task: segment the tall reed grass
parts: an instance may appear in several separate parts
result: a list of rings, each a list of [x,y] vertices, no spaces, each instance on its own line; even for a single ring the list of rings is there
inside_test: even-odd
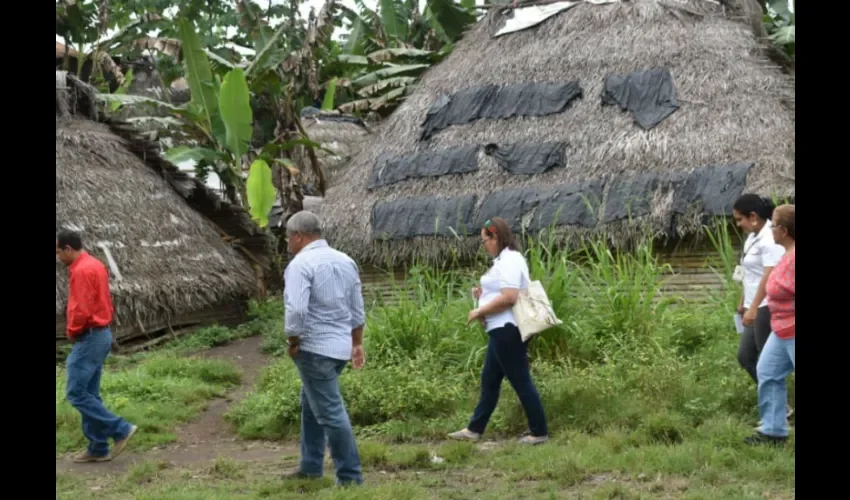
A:
[[[533,278],[542,282],[563,324],[536,337],[529,343],[533,375],[543,397],[553,430],[568,428],[594,432],[612,426],[634,429],[669,421],[686,427],[670,431],[683,434],[706,419],[722,415],[751,424],[756,415],[755,388],[735,359],[737,340],[729,308],[738,292],[730,279],[725,291],[695,305],[664,292],[664,279],[673,271],[659,260],[648,238],[627,252],[612,251],[603,239],[587,239],[575,250],[556,248],[552,238],[539,237],[527,239],[524,251]],[[353,423],[363,432],[379,433],[400,440],[439,438],[447,431],[464,424],[478,397],[478,380],[488,336],[478,324],[466,326],[467,312],[474,306],[470,291],[489,264],[483,253],[470,268],[435,268],[416,264],[409,269],[404,283],[395,283],[396,295],[390,303],[377,299],[368,312],[365,340],[367,369],[345,373],[341,382]],[[298,414],[298,378],[288,360],[282,360],[264,375],[257,391],[236,407],[231,416],[246,437],[274,437],[294,432]],[[721,223],[705,228],[724,265],[715,271],[729,279],[734,266],[738,236]],[[524,417],[514,395],[506,395],[490,427],[496,432],[520,432],[524,427]]]

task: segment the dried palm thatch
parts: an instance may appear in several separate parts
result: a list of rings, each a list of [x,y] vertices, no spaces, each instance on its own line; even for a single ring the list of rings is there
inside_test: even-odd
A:
[[[753,163],[746,179],[746,191],[767,195],[794,196],[795,125],[793,80],[768,59],[763,43],[753,31],[751,0],[635,0],[607,5],[581,4],[530,29],[498,37],[491,36],[504,24],[502,18],[509,9],[492,9],[457,45],[450,57],[427,72],[414,92],[384,123],[342,173],[347,182],[330,188],[323,207],[327,235],[337,247],[366,262],[391,265],[415,258],[428,260],[470,256],[477,246],[477,239],[424,237],[386,241],[371,232],[370,217],[376,202],[428,196],[446,197],[475,194],[479,205],[491,191],[514,187],[543,188],[576,181],[622,179],[640,173],[684,172],[702,166],[736,162]],[[368,187],[373,164],[383,154],[402,155],[420,151],[489,144],[542,142],[567,141],[567,166],[535,175],[511,175],[496,167],[491,157],[479,153],[477,172],[407,180],[373,189]],[[547,116],[478,121],[441,130],[427,141],[419,140],[427,112],[438,96],[479,85],[497,85],[540,82],[562,82],[579,80],[585,95],[562,113]],[[644,131],[633,123],[633,117],[614,106],[600,106],[600,96],[605,76],[655,68],[667,68],[673,76],[681,108],[652,130]],[[565,227],[558,231],[562,242],[569,243],[578,235],[594,233],[607,236],[615,247],[628,247],[638,235],[675,238],[697,233],[705,218],[700,206],[692,207],[685,214],[672,214],[668,197],[656,196],[646,216],[587,228]],[[603,220],[604,199],[595,220]]]
[[[63,227],[80,231],[88,250],[110,266],[113,297],[116,309],[115,329],[117,338],[122,339],[185,325],[190,316],[196,321],[217,319],[211,311],[230,309],[255,295],[262,282],[257,279],[272,268],[273,240],[254,225],[245,211],[222,202],[200,182],[180,172],[160,157],[157,145],[140,139],[129,125],[104,119],[98,115],[94,89],[73,77],[57,71],[56,106],[56,206],[57,230]],[[63,335],[67,294],[67,270],[57,261],[56,298],[57,339]]]
[[[322,149],[316,149],[316,155],[319,163],[325,174],[328,184],[332,185],[340,169],[358,153],[364,143],[369,139],[370,131],[366,124],[356,118],[332,112],[317,111],[312,113],[302,113],[301,121],[310,140],[320,144]],[[315,183],[311,170],[309,160],[303,147],[299,146],[294,152],[294,160],[307,183]]]

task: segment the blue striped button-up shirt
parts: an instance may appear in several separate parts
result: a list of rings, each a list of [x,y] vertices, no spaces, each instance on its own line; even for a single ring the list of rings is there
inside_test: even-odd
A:
[[[365,314],[358,268],[355,262],[345,254],[330,247],[325,240],[318,240],[307,245],[292,259],[284,272],[285,330],[288,337],[300,337],[298,349],[339,360],[350,360],[352,347],[352,330],[365,324]]]

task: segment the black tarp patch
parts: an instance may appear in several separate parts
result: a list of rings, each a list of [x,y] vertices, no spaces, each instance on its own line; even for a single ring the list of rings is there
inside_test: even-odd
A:
[[[529,175],[542,173],[552,168],[566,166],[566,151],[567,143],[561,142],[546,142],[544,143],[520,144],[511,144],[505,145],[489,144],[485,146],[484,152],[493,158],[497,164],[511,174]]]
[[[732,216],[732,206],[737,199],[743,193],[749,171],[754,164],[750,163],[738,162],[729,164],[715,165],[699,168],[688,174],[686,179],[677,185],[673,201],[673,211],[677,213],[685,213],[688,207],[698,202],[702,204],[704,214],[712,216]]]
[[[604,218],[603,222],[607,223],[612,221],[645,216],[649,213],[652,195],[659,187],[664,179],[657,173],[643,173],[632,177],[617,177],[610,181],[605,206]]]
[[[519,116],[544,116],[562,112],[567,109],[573,100],[583,96],[583,91],[578,81],[562,83],[529,83],[501,86],[493,85],[477,86],[461,90],[450,96],[440,95],[427,113],[420,140],[428,140],[435,133],[450,126],[466,124],[482,119],[501,119]]]
[[[743,193],[751,163],[734,163],[701,167],[689,172],[657,173],[645,173],[630,177],[621,177],[611,181],[606,200],[604,222],[640,217],[649,214],[653,193],[673,190],[671,212],[683,215],[693,204],[701,204],[704,215],[712,216],[731,215],[731,208],[734,202]]]
[[[601,181],[595,180],[561,185],[550,188],[520,188],[494,192],[487,196],[479,210],[478,221],[480,226],[487,219],[498,216],[504,218],[511,226],[513,231],[527,230],[535,232],[552,226],[575,225],[586,227],[596,226],[596,210],[602,198],[603,185]]]
[[[661,68],[646,71],[638,71],[623,75],[610,75],[606,76],[602,93],[602,105],[619,105],[620,109],[630,111],[636,122],[645,130],[653,128],[679,108],[672,76],[668,70]]]
[[[457,174],[470,173],[478,170],[477,159],[478,146],[467,146],[440,150],[429,150],[417,152],[409,155],[390,157],[381,155],[374,163],[369,184],[370,189],[403,181],[407,179],[426,177],[436,177],[449,174]]]
[[[374,239],[405,239],[421,236],[452,236],[456,234],[462,237],[475,232],[474,219],[476,196],[469,195],[455,198],[439,198],[435,197],[402,199],[385,202],[379,202],[374,205],[371,216],[372,235]]]

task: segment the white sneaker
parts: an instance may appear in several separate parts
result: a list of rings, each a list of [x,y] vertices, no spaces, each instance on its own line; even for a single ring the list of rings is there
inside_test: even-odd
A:
[[[519,440],[520,444],[532,445],[536,445],[544,443],[549,440],[549,436],[538,436],[526,435]]]
[[[477,433],[471,431],[466,428],[459,431],[451,433],[448,436],[449,438],[457,440],[476,441],[481,438],[481,434]]]

